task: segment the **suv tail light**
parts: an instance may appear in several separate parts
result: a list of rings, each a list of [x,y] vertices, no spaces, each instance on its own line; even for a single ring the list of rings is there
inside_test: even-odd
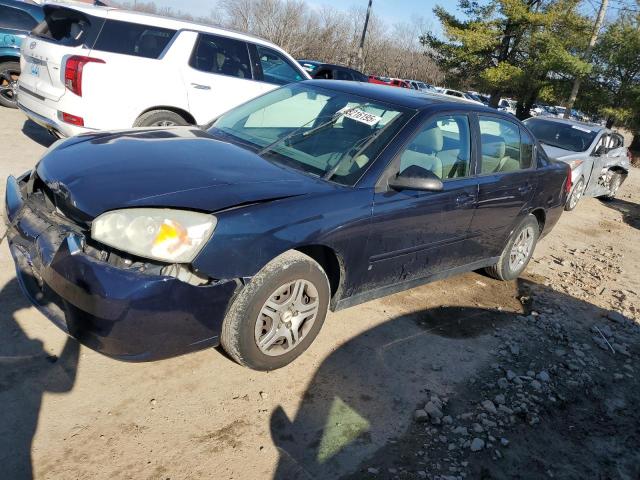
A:
[[[571,192],[572,184],[572,172],[571,168],[567,163],[567,178],[565,182],[564,189],[565,193],[568,194]]]
[[[66,60],[65,72],[64,76],[65,80],[65,86],[71,91],[77,95],[82,97],[82,78],[84,66],[88,63],[99,63],[103,64],[106,62],[100,59],[83,56],[71,56]]]
[[[70,124],[83,127],[84,125],[84,119],[81,117],[64,112],[59,112],[59,118],[63,121]]]

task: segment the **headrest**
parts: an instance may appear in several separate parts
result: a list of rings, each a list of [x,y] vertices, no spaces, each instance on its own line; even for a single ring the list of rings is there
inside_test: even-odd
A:
[[[501,159],[505,156],[506,152],[506,145],[504,140],[495,140],[491,142],[483,144],[483,154],[492,157],[496,158]]]
[[[436,153],[441,151],[443,147],[443,136],[442,132],[440,128],[435,126],[422,132],[417,136],[413,142],[413,144],[420,147],[425,150],[425,153]]]

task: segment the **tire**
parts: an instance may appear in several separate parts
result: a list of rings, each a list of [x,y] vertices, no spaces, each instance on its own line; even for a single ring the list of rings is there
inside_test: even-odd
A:
[[[575,209],[582,196],[584,192],[584,179],[580,178],[572,190],[565,204],[564,209],[566,211],[571,211]]]
[[[9,108],[17,109],[17,88],[11,83],[16,82],[20,74],[20,64],[17,62],[13,62],[8,62],[0,63],[0,105]]]
[[[613,200],[615,197],[623,181],[623,177],[621,173],[614,172],[611,177],[609,184],[609,192],[605,195],[600,198],[608,200]]]
[[[328,309],[330,297],[330,288],[328,278],[320,265],[309,257],[297,251],[290,250],[272,260],[255,275],[234,300],[223,321],[221,336],[221,343],[225,351],[239,364],[257,370],[267,371],[280,368],[292,362],[308,348],[317,336],[324,322]],[[306,316],[295,309],[308,307],[312,309],[316,306],[315,315],[308,314],[296,330],[295,323]],[[292,332],[299,331],[298,342],[293,341],[293,336],[286,337],[278,333],[271,335],[272,332]],[[298,297],[302,299],[300,304],[293,300]],[[263,348],[259,347],[258,342],[263,342]],[[268,339],[276,339],[273,343]]]
[[[133,126],[136,127],[157,127],[186,126],[191,124],[177,113],[167,110],[152,110],[141,115],[135,122]]]
[[[535,216],[530,213],[514,231],[502,252],[496,265],[485,268],[486,273],[493,278],[504,281],[512,280],[518,277],[525,269],[535,249],[540,233],[540,226]],[[516,247],[516,242],[520,241],[522,232],[528,232],[527,243],[531,242],[527,252],[521,252],[521,257],[518,262],[511,262],[511,255]]]

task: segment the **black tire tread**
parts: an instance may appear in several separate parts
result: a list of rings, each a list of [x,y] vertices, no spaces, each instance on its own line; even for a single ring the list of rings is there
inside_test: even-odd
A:
[[[14,69],[20,71],[20,66],[19,62],[9,61],[4,62],[0,63],[0,71],[7,69]],[[0,95],[0,105],[6,108],[18,109],[17,103],[11,103],[4,99]]]
[[[138,117],[134,123],[133,127],[148,127],[152,124],[158,121],[163,117],[173,121],[178,125],[182,125],[184,126],[189,125],[189,122],[177,113],[169,110],[160,109],[156,110],[153,110],[146,112]]]
[[[239,344],[240,334],[240,327],[244,319],[244,315],[258,290],[267,282],[272,274],[302,262],[321,272],[325,276],[327,292],[330,292],[329,281],[321,266],[310,257],[296,250],[289,250],[275,258],[261,269],[242,290],[236,297],[227,312],[222,325],[220,343],[229,356],[240,365],[250,368],[257,368],[242,354]],[[324,319],[317,319],[316,321],[324,322]],[[327,297],[327,308],[329,300]]]

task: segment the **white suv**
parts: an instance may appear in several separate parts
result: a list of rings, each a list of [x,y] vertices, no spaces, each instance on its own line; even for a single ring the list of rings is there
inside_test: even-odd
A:
[[[273,44],[250,35],[162,17],[105,7],[45,5],[45,21],[36,27],[22,44],[21,75],[18,88],[18,106],[32,120],[59,135],[69,136],[88,131],[130,128],[134,127],[205,124],[224,112],[281,85],[311,78],[292,57]]]

